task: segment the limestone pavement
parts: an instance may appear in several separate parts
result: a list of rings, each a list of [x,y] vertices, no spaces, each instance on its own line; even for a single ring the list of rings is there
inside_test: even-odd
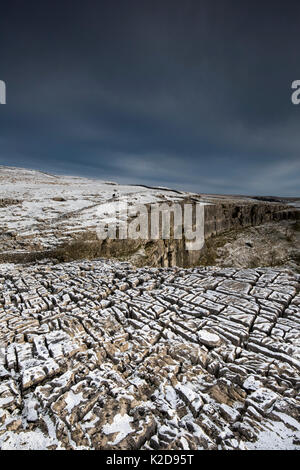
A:
[[[299,275],[286,269],[260,268],[239,270],[231,268],[133,268],[129,263],[101,259],[60,264],[47,261],[25,265],[1,264],[0,272],[0,448],[65,449],[250,449],[254,448],[295,449],[300,447],[299,421],[300,313]]]

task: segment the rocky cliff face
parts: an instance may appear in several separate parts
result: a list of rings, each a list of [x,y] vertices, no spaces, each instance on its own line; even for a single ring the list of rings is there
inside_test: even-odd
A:
[[[234,229],[238,230],[243,228],[260,225],[272,221],[277,221],[291,219],[295,219],[300,216],[300,212],[295,208],[289,207],[286,205],[274,203],[257,203],[251,202],[242,204],[230,202],[205,206],[205,235],[206,239],[213,235],[217,235],[226,231]]]
[[[276,199],[268,202],[246,197],[220,196],[183,193],[162,188],[152,188],[140,186],[124,186],[113,183],[80,178],[56,176],[28,170],[4,167],[0,167],[0,262],[28,262],[48,258],[56,258],[61,261],[68,261],[87,258],[110,257],[129,260],[138,266],[145,265],[165,267],[174,266],[190,267],[199,264],[208,264],[212,256],[206,252],[217,250],[213,245],[220,243],[220,236],[231,231],[238,231],[274,221],[295,220],[300,213],[296,207],[290,207]],[[187,251],[185,239],[179,240],[98,240],[96,235],[98,220],[112,224],[114,209],[126,201],[131,208],[142,203],[146,206],[164,204],[204,204],[204,233],[206,245],[201,251]]]
[[[214,264],[218,248],[229,242],[233,235],[243,237],[244,230],[253,227],[266,225],[265,238],[272,238],[272,231],[276,234],[287,231],[286,236],[292,245],[294,233],[293,226],[299,218],[300,213],[297,209],[289,208],[285,205],[264,203],[253,204],[249,203],[240,205],[232,203],[213,204],[205,206],[205,225],[204,230],[206,243],[203,249],[196,251],[187,251],[185,239],[179,240],[140,240],[136,241],[128,240],[82,241],[77,241],[72,244],[61,247],[55,255],[62,261],[69,261],[73,259],[94,258],[103,256],[129,260],[137,266],[170,267],[175,266],[188,267],[193,266]],[[282,260],[286,261],[283,250],[287,251],[289,247],[283,243],[279,234],[279,244],[272,241],[277,248],[282,251]],[[267,257],[258,250],[257,255],[257,266],[266,264]],[[284,221],[291,221],[292,226],[291,230],[284,225]],[[259,247],[254,243],[254,251]],[[234,266],[236,260],[231,259]],[[255,239],[255,231],[252,235]]]

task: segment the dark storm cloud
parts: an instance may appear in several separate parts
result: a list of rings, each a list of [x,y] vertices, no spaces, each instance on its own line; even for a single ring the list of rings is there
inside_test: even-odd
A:
[[[2,8],[0,23],[1,78],[7,82],[7,105],[0,107],[0,163],[38,168],[63,173],[73,173],[120,181],[167,185],[199,192],[299,195],[300,167],[300,108],[291,104],[291,82],[300,78],[300,65],[297,52],[299,7],[293,2],[277,2],[189,1],[128,1],[62,2],[13,2]]]

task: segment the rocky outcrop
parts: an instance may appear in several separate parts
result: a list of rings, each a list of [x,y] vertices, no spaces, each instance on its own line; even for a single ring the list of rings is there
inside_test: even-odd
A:
[[[300,316],[299,276],[285,269],[218,269],[134,268],[127,263],[99,260],[63,264],[41,263],[25,266],[0,266],[0,449],[151,449],[161,450],[240,449],[298,449],[300,440],[299,413],[299,386],[300,354],[299,334]]]
[[[11,205],[19,204],[21,201],[16,199],[6,198],[0,198],[0,208],[2,208]]]
[[[205,206],[205,238],[207,239],[212,236],[218,235],[229,230],[239,230],[243,228],[260,225],[271,221],[292,220],[300,217],[300,211],[295,208],[289,207],[285,205],[273,203],[246,203],[242,204],[236,203],[219,203]]]

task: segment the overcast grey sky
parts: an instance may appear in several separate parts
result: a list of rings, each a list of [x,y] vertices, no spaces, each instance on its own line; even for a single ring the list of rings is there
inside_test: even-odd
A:
[[[0,78],[7,84],[7,105],[0,105],[0,164],[35,168],[53,172],[95,177],[123,182],[162,185],[199,192],[294,196],[300,196],[300,107],[291,103],[291,82],[300,78],[299,37],[300,4],[293,1],[172,1],[163,0],[59,1],[12,1],[1,4],[0,29]]]

